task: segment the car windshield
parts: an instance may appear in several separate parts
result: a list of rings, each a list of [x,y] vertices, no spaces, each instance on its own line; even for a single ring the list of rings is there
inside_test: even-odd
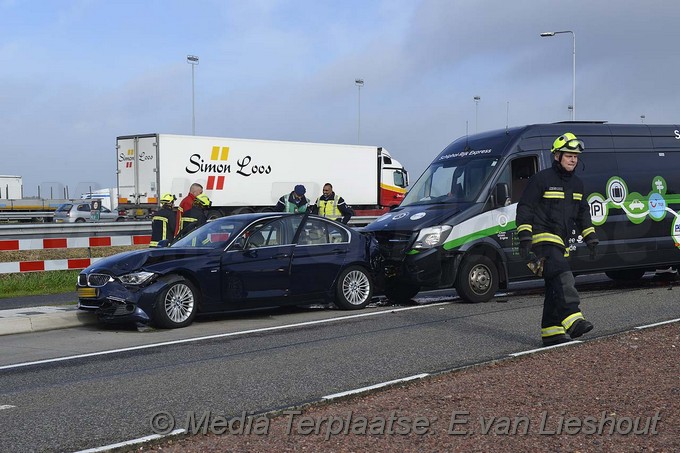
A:
[[[190,232],[188,235],[173,243],[170,247],[203,247],[218,248],[226,246],[227,241],[233,237],[234,233],[240,231],[246,223],[244,220],[238,220],[234,217],[224,217],[209,222],[202,226]]]
[[[465,160],[457,159],[452,159],[448,161],[434,163],[430,166],[409,191],[400,205],[401,206],[446,203],[474,202],[478,197],[483,184],[495,168],[498,162],[498,158],[478,158]]]
[[[69,212],[73,205],[71,204],[60,204],[55,211],[58,212]]]

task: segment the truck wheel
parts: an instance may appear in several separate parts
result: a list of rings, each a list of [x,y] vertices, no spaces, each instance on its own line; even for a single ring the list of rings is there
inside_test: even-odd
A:
[[[626,270],[606,271],[605,274],[606,276],[613,280],[620,280],[625,281],[638,280],[642,278],[646,271],[639,269],[624,269]]]
[[[364,268],[357,266],[350,266],[343,271],[340,275],[337,282],[336,295],[335,303],[342,309],[361,309],[367,306],[371,301],[373,290],[373,284],[370,276]]]
[[[253,211],[251,208],[247,207],[239,207],[241,208],[237,208],[231,213],[235,215],[238,214],[245,214],[252,213]]]
[[[407,304],[411,303],[412,298],[420,291],[420,287],[418,286],[396,281],[386,283],[385,292],[385,296],[394,303],[401,304]]]
[[[473,303],[486,302],[492,298],[499,287],[499,273],[495,264],[491,259],[483,255],[472,255],[465,259],[459,269],[455,286],[458,293],[464,301]]]
[[[197,291],[193,285],[184,278],[174,282],[161,292],[157,298],[154,310],[154,323],[161,328],[179,328],[187,326],[191,323],[196,315],[198,302]]]

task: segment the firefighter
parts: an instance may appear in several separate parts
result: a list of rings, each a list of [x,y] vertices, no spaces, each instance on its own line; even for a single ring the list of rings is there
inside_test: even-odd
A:
[[[151,228],[152,228],[150,247],[157,247],[159,241],[166,240],[171,241],[174,239],[176,226],[176,213],[174,208],[174,204],[176,197],[170,193],[165,193],[160,199],[161,207],[152,218]]]
[[[198,228],[207,222],[207,216],[205,211],[210,208],[211,202],[208,196],[204,194],[200,194],[195,197],[192,207],[181,216],[180,233],[184,233],[190,229]]]
[[[567,260],[569,255],[568,240],[573,228],[581,235],[589,248],[591,259],[595,258],[598,239],[591,221],[589,207],[585,198],[583,181],[574,174],[579,156],[584,151],[584,144],[573,133],[567,132],[555,139],[551,149],[554,159],[551,168],[539,172],[532,176],[518,204],[516,217],[517,233],[520,241],[519,252],[522,259],[529,259],[531,251],[537,256],[529,265],[536,274],[543,276],[545,283],[545,296],[541,327],[541,335],[544,346],[560,344],[579,337],[593,329],[593,324],[586,320],[579,308],[580,301],[574,278]]]
[[[280,197],[274,209],[275,211],[293,213],[302,213],[306,211],[310,201],[305,197],[306,189],[304,185],[299,184],[295,186],[293,191]]]
[[[347,224],[354,213],[352,209],[346,204],[344,199],[336,194],[335,193],[331,184],[326,182],[323,187],[321,196],[316,201],[314,212],[319,215],[325,217]]]

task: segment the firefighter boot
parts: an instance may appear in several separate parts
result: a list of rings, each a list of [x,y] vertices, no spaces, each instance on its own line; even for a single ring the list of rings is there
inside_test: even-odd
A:
[[[558,335],[554,335],[547,337],[543,337],[542,342],[543,340],[543,346],[552,346],[569,342],[571,342],[571,340],[567,335],[563,334],[556,334]]]
[[[567,331],[567,332],[572,339],[577,338],[590,331],[594,328],[593,324],[588,321],[584,319],[577,319],[572,325]]]

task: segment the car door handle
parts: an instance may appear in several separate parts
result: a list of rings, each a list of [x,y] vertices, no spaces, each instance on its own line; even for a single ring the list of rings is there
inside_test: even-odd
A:
[[[346,249],[333,249],[332,253],[337,254],[345,254],[349,251]]]
[[[285,258],[289,257],[289,254],[285,253],[280,253],[273,255],[272,259],[278,259]]]

